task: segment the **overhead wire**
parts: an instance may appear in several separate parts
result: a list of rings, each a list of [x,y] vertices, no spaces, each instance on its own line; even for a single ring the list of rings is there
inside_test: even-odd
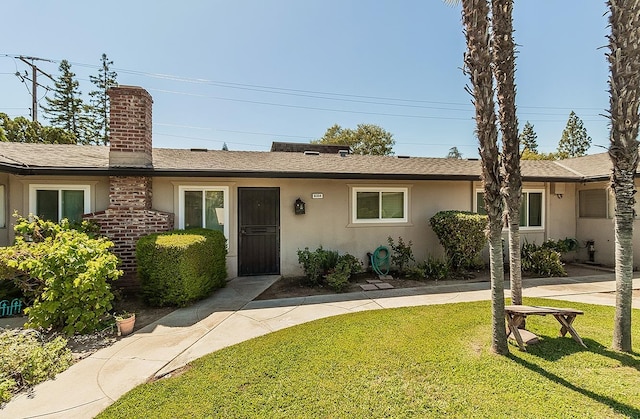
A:
[[[151,88],[147,90],[168,94],[197,97],[214,100],[306,110],[352,114],[419,119],[437,119],[467,121],[473,121],[473,108],[471,103],[463,103],[364,95],[289,88],[195,78],[119,68],[112,69],[120,74],[127,74],[185,83],[206,85],[216,87],[305,98],[380,106],[385,106],[435,110],[446,112],[469,112],[468,116],[464,117],[460,116],[424,115],[356,110],[282,103],[267,101],[244,99],[188,92],[176,90]],[[533,106],[519,106],[518,109],[564,110],[601,110],[596,108],[577,107],[573,108]],[[206,127],[181,126],[188,129],[207,129],[248,134],[253,134],[245,131],[224,130]],[[541,116],[556,116],[558,113],[536,112],[518,112],[522,116],[530,115]],[[299,136],[278,134],[254,133],[258,135],[269,135],[288,138],[315,138],[315,136]],[[70,62],[71,65],[88,68],[98,69],[102,66],[76,62]],[[535,123],[554,122],[561,122],[565,119],[542,119]],[[587,118],[601,117],[601,115],[582,115],[582,121],[595,121]],[[432,143],[409,143],[403,140],[401,144],[424,145],[437,145]],[[17,70],[17,63],[14,56],[7,54],[0,55],[12,58]],[[54,63],[60,63],[62,60],[45,60]],[[47,89],[39,102],[45,97],[49,90]],[[198,140],[205,140],[200,138],[180,137]],[[172,124],[163,124],[168,127]],[[81,78],[86,81],[90,79]]]

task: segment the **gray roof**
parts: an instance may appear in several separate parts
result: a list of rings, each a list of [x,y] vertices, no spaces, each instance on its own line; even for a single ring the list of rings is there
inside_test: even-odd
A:
[[[303,153],[173,149],[157,148],[153,150],[153,168],[109,168],[109,148],[105,146],[95,146],[15,143],[3,142],[0,146],[0,171],[22,174],[98,175],[143,174],[158,176],[211,176],[260,177],[283,178],[401,179],[478,180],[482,169],[479,160],[416,157],[372,156],[329,154],[309,155]],[[558,161],[522,161],[522,174],[525,181],[579,181],[607,179],[611,169],[611,163],[606,152],[580,158]]]

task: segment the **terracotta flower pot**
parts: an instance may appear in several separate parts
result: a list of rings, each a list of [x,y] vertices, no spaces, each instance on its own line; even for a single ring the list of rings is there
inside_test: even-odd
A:
[[[128,317],[119,319],[116,319],[116,322],[119,336],[126,336],[132,333],[134,328],[135,322],[135,314],[133,314]]]

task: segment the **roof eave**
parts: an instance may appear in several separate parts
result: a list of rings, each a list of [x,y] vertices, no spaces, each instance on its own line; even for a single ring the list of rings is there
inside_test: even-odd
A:
[[[24,176],[43,175],[74,176],[84,175],[101,176],[156,176],[167,177],[171,176],[182,177],[225,177],[248,178],[295,178],[318,179],[351,179],[374,180],[401,180],[405,181],[414,180],[465,181],[481,181],[480,175],[468,174],[425,174],[391,173],[327,172],[264,171],[216,170],[155,169],[150,167],[108,167],[103,168],[89,167],[32,167],[0,162],[0,171]],[[573,183],[606,181],[611,178],[607,175],[600,175],[591,177],[577,176],[573,177],[567,176],[554,177],[536,176],[523,176],[521,180],[531,182],[566,182]],[[640,178],[640,173],[635,175]]]

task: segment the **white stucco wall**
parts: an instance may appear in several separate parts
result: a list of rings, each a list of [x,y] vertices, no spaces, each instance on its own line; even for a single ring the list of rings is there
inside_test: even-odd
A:
[[[615,211],[615,196],[609,189],[609,182],[598,182],[596,183],[589,183],[577,186],[577,190],[594,189],[605,189],[609,190],[608,199],[608,218],[577,218],[577,223],[576,234],[582,246],[588,240],[595,240],[595,262],[601,264],[608,266],[615,266],[615,223],[614,219]],[[635,269],[640,268],[640,220],[637,215],[640,214],[640,203],[636,203],[636,219],[634,223],[634,238],[633,242],[634,256],[633,255]],[[583,248],[580,252],[580,260],[588,260],[588,255],[587,250]],[[576,214],[578,214],[579,197],[576,198]],[[640,188],[640,182],[636,181],[636,189]],[[639,199],[636,193],[636,200]]]
[[[12,245],[14,238],[14,233],[13,228],[15,224],[15,218],[11,216],[16,211],[21,215],[25,216],[29,215],[29,186],[35,184],[58,185],[89,185],[90,189],[91,203],[90,204],[92,212],[104,210],[109,206],[109,181],[107,177],[43,176],[19,176],[4,174],[0,174],[0,184],[4,184],[6,188],[5,193],[7,198],[6,209],[7,224],[5,229],[0,229],[0,246]]]
[[[153,209],[175,213],[178,228],[178,189],[179,185],[204,186],[226,186],[229,191],[229,246],[228,265],[230,277],[237,275],[238,226],[237,221],[237,189],[241,187],[280,187],[281,231],[281,272],[287,276],[303,273],[297,261],[297,250],[308,247],[312,250],[319,247],[351,253],[365,262],[366,254],[380,245],[386,245],[389,235],[396,240],[401,237],[407,242],[411,239],[416,260],[423,261],[429,256],[443,257],[443,250],[429,224],[429,218],[442,209],[474,210],[474,194],[481,186],[480,182],[458,181],[392,181],[297,179],[156,177],[153,181]],[[539,243],[547,239],[577,238],[583,247],[575,256],[580,260],[587,260],[588,256],[584,245],[586,240],[596,240],[596,262],[612,266],[614,259],[613,218],[599,219],[578,218],[578,190],[585,188],[606,188],[608,183],[565,184],[562,198],[554,195],[551,183],[524,183],[524,189],[544,189],[545,220],[543,229],[522,230],[522,240]],[[5,184],[7,228],[0,228],[0,245],[10,245],[13,240],[13,219],[10,215],[16,210],[22,214],[28,214],[28,192],[30,184],[91,184],[91,211],[105,210],[109,204],[109,177],[67,177],[19,176],[0,174],[0,184]],[[407,223],[384,225],[352,224],[350,218],[350,186],[392,186],[409,188],[409,219]],[[306,215],[294,215],[293,204],[298,197],[306,202]],[[635,260],[640,260],[640,239],[636,233],[635,246]],[[314,193],[322,193],[323,199],[312,199]],[[609,206],[612,215],[613,202]]]
[[[280,187],[281,235],[281,272],[285,275],[297,275],[303,273],[297,259],[297,250],[307,247],[313,250],[320,246],[343,253],[347,252],[365,261],[367,252],[371,252],[381,245],[387,245],[387,239],[390,235],[396,242],[399,236],[406,242],[412,240],[414,255],[418,261],[423,261],[428,255],[443,256],[443,251],[429,225],[429,218],[438,211],[448,209],[470,210],[472,206],[472,182],[423,181],[419,182],[392,182],[340,180],[292,179],[251,179],[243,178],[227,179],[205,178],[190,179],[186,178],[155,178],[153,184],[154,209],[178,213],[178,189],[179,185],[228,186],[230,193],[230,225],[228,267],[230,276],[237,275],[237,248],[238,244],[237,221],[237,189],[243,187]],[[350,224],[350,186],[389,186],[409,188],[409,223],[388,225]],[[296,216],[292,206],[298,197],[306,202],[306,214]],[[323,195],[323,199],[312,199],[314,193]]]

